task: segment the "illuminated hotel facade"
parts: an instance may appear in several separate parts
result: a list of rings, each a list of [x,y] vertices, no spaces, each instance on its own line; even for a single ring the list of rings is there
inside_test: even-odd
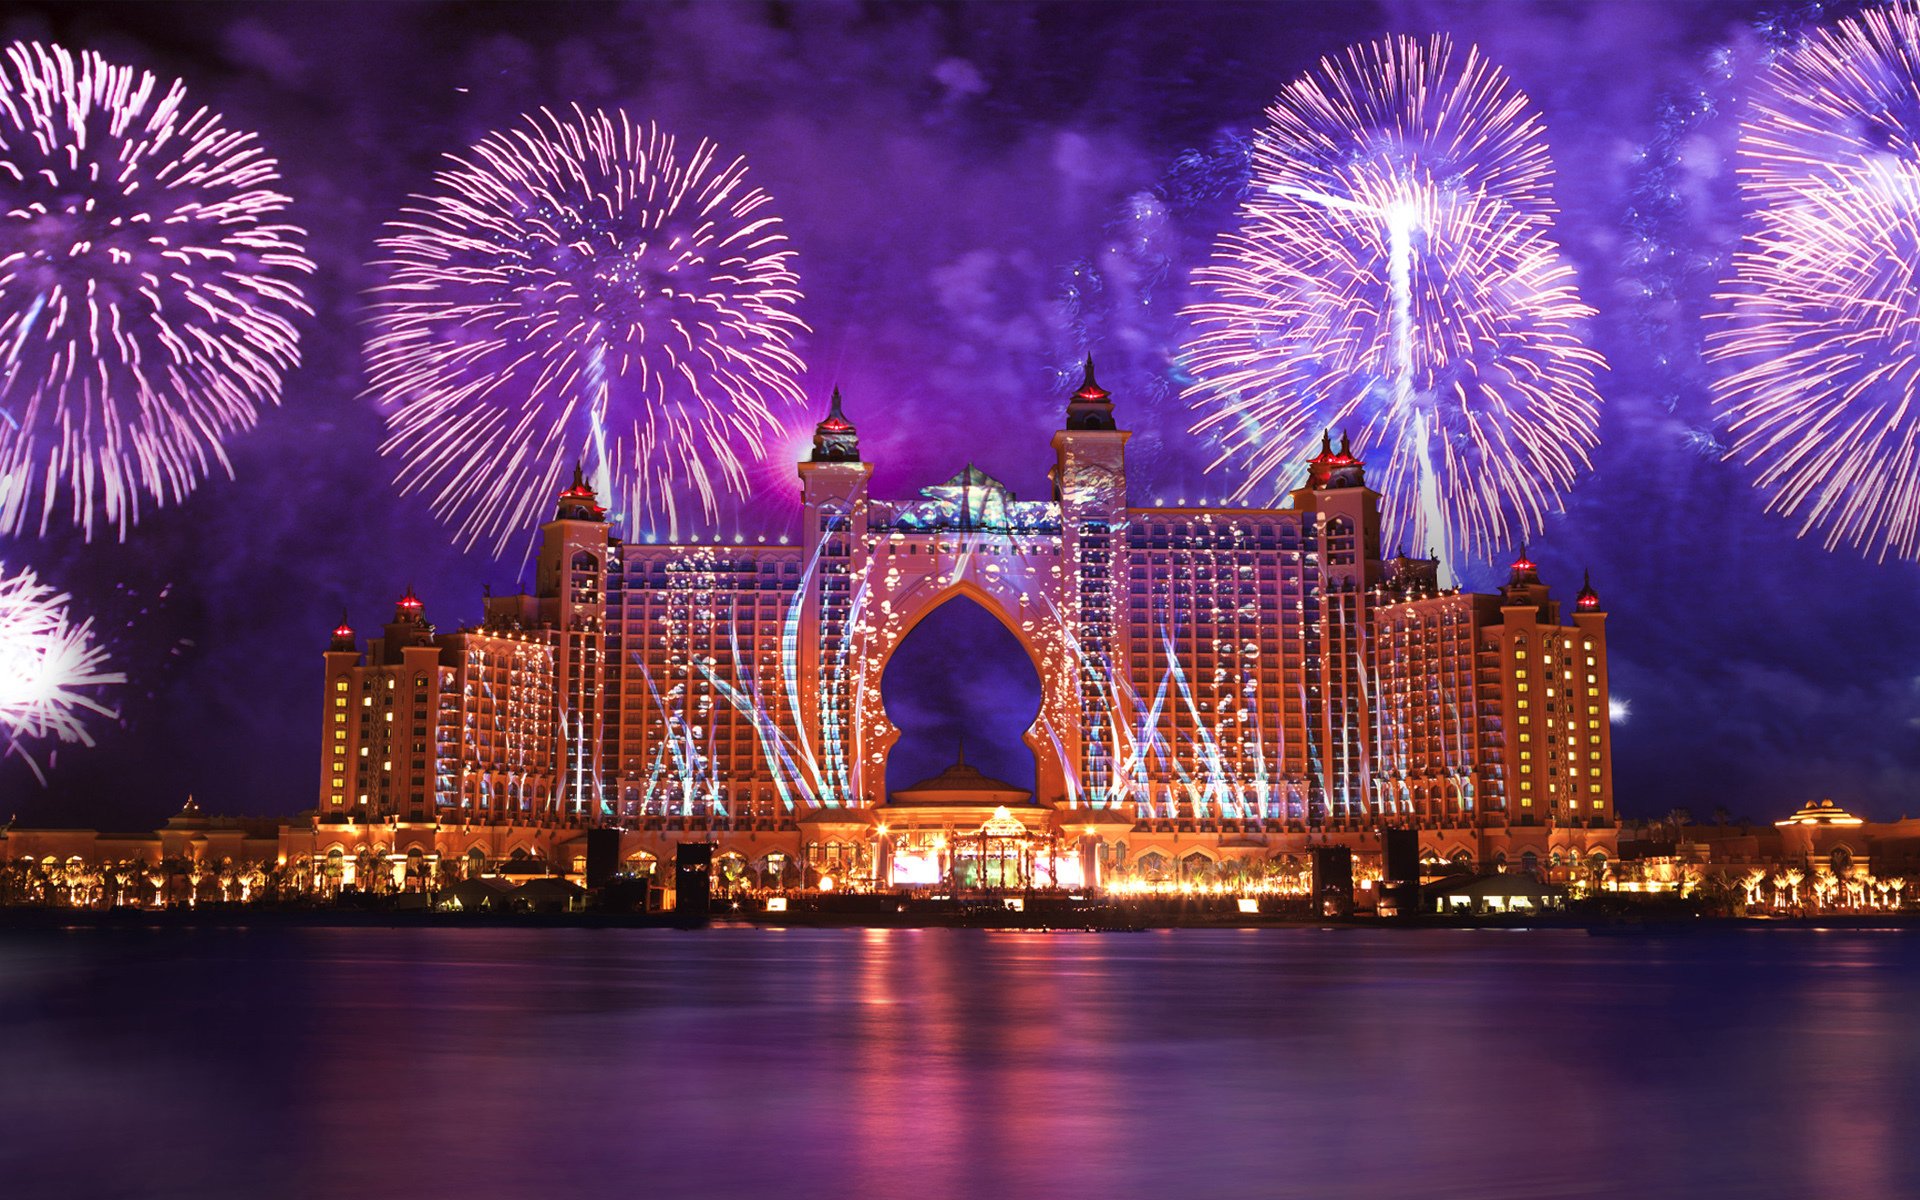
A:
[[[594,492],[577,475],[541,532],[533,590],[488,600],[479,625],[440,634],[410,590],[381,634],[361,644],[344,620],[327,650],[313,853],[377,851],[388,860],[499,858],[513,851],[577,869],[589,827],[618,828],[627,862],[670,862],[676,842],[703,841],[767,879],[766,863],[800,865],[804,879],[903,885],[1092,885],[1235,859],[1301,857],[1315,844],[1347,844],[1366,862],[1384,826],[1418,828],[1425,855],[1486,868],[1592,860],[1615,852],[1604,610],[1590,585],[1563,611],[1524,554],[1496,595],[1442,588],[1436,561],[1382,556],[1378,497],[1347,445],[1325,441],[1284,509],[1139,507],[1129,501],[1123,431],[1090,363],[1053,439],[1052,497],[1022,501],[974,466],[906,501],[877,498],[837,391],[800,471],[803,535],[787,545],[640,545],[616,539]],[[1037,765],[1034,792],[959,776],[888,794],[885,768],[898,734],[883,705],[880,682],[891,654],[929,612],[962,596],[993,612],[1029,653],[1041,681],[1041,709],[1024,737]]]

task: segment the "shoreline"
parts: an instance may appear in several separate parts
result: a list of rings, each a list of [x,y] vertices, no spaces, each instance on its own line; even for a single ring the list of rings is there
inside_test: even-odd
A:
[[[492,913],[326,908],[226,908],[215,906],[150,910],[99,910],[22,906],[0,908],[0,935],[19,932],[158,932],[171,930],[372,929],[542,929],[665,930],[910,929],[950,928],[1027,932],[1142,932],[1185,929],[1292,929],[1412,931],[1478,929],[1503,931],[1583,930],[1594,936],[1683,935],[1723,930],[1874,931],[1897,933],[1920,931],[1920,913],[1810,916],[1590,916],[1559,914],[1495,917],[1325,917],[1138,910],[1119,906],[1092,912],[811,912],[765,913],[721,908],[705,919],[670,912],[626,913],[605,911]]]

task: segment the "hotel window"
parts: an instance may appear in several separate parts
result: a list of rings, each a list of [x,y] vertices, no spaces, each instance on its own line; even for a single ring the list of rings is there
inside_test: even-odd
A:
[[[335,691],[343,691],[347,690],[348,685],[346,680],[342,679],[335,681]]]

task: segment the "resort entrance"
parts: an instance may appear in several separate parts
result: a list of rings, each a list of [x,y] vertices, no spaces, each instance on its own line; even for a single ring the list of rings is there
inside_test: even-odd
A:
[[[1029,792],[988,776],[966,762],[963,756],[938,775],[894,792],[888,804],[875,812],[882,886],[945,892],[989,892],[1082,887],[1085,881],[1079,839],[1062,837],[1053,820],[1053,810],[1034,804]]]

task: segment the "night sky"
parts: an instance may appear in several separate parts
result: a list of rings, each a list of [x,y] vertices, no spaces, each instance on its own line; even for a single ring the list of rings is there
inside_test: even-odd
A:
[[[974,461],[1025,497],[1041,498],[1068,375],[1091,349],[1127,428],[1135,502],[1223,497],[1232,480],[1204,475],[1210,447],[1190,436],[1174,373],[1189,273],[1231,219],[1246,176],[1246,140],[1275,91],[1322,55],[1383,34],[1445,32],[1481,44],[1543,111],[1558,170],[1559,236],[1598,315],[1587,332],[1610,362],[1596,463],[1530,553],[1568,602],[1586,566],[1609,608],[1614,693],[1631,707],[1614,740],[1619,808],[1628,817],[1718,809],[1769,821],[1820,794],[1878,818],[1920,810],[1920,625],[1908,619],[1916,570],[1797,540],[1723,452],[1709,402],[1699,320],[1738,234],[1729,160],[1743,89],[1771,40],[1852,9],[1773,4],[995,5],[14,5],[0,21],[7,39],[46,38],[186,80],[191,96],[266,139],[320,267],[308,290],[316,309],[282,405],[230,445],[236,478],[212,478],[184,506],[147,516],[124,544],[61,535],[0,543],[0,559],[33,565],[93,613],[134,682],[94,748],[61,748],[42,787],[17,758],[0,763],[0,818],[141,828],[195,795],[212,811],[288,815],[314,802],[320,653],[344,606],[364,635],[411,583],[443,629],[478,617],[481,584],[514,588],[520,563],[459,552],[418,496],[400,497],[378,449],[383,418],[363,393],[359,346],[374,237],[448,153],[542,105],[612,106],[747,157],[798,250],[809,396],[842,386],[880,497],[908,495]],[[924,627],[889,676],[888,702],[909,735],[894,759],[895,785],[939,770],[970,726],[969,760],[1024,785],[1033,769],[1016,738],[1038,701],[1032,668],[986,614],[953,607]],[[794,441],[761,474],[763,491],[715,533],[780,533],[792,518]]]

